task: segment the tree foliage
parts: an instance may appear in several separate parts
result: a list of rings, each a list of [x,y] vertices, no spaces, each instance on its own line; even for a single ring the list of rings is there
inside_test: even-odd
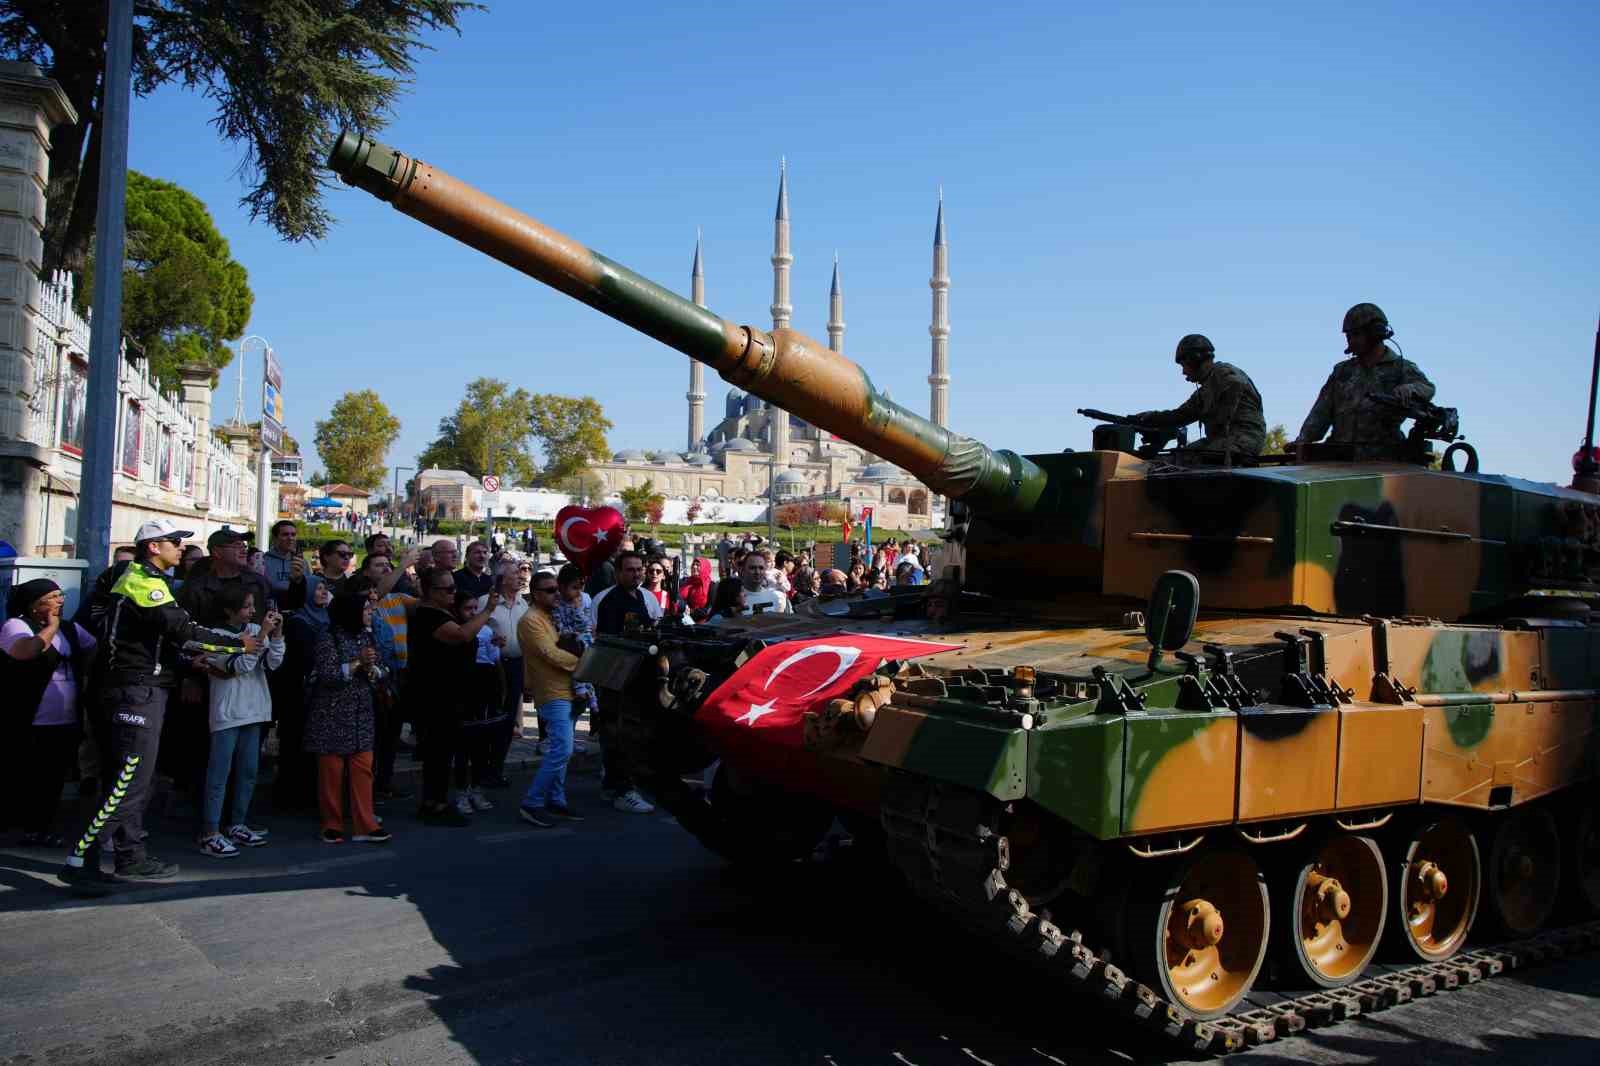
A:
[[[605,417],[600,403],[591,397],[569,397],[551,394],[535,394],[532,398],[531,428],[545,459],[542,481],[548,485],[555,485],[587,469],[591,464],[607,459],[610,454],[605,432],[613,428],[613,423]]]
[[[330,411],[328,419],[316,422],[315,444],[331,481],[371,490],[381,485],[387,472],[385,460],[388,449],[400,432],[401,424],[389,411],[375,391],[369,389],[345,393]]]
[[[1267,431],[1260,454],[1280,454],[1285,452],[1289,449],[1290,439],[1283,424],[1274,424]]]
[[[477,478],[494,471],[515,485],[530,485],[538,469],[530,448],[533,432],[533,396],[523,388],[513,388],[505,381],[489,378],[478,378],[468,384],[465,395],[455,412],[440,421],[438,435],[417,458],[419,468],[437,467],[462,470]]]
[[[217,104],[212,123],[224,139],[243,150],[239,171],[248,188],[241,200],[253,219],[263,218],[286,239],[297,241],[325,236],[333,219],[322,203],[325,154],[335,132],[345,126],[369,132],[379,130],[424,44],[424,31],[458,30],[460,15],[481,5],[458,0],[134,0],[133,91],[139,97],[171,84],[201,92]],[[96,218],[102,131],[102,78],[106,57],[106,2],[85,0],[0,0],[0,54],[37,64],[61,85],[78,117],[52,131],[45,257],[45,270],[63,267],[82,272]]]
[[[127,236],[122,305],[123,331],[144,349],[153,372],[165,388],[179,387],[178,367],[188,365],[209,366],[215,373],[232,362],[234,351],[224,342],[242,337],[254,303],[245,268],[232,258],[227,240],[220,235],[204,203],[178,185],[130,171],[127,180],[126,224]],[[80,311],[86,310],[92,288],[94,264],[90,259],[74,296]]]
[[[655,491],[651,480],[647,479],[642,485],[622,488],[619,493],[623,504],[625,517],[631,522],[637,522],[649,519],[654,523],[659,523],[659,514],[665,503],[665,496]],[[657,517],[650,518],[653,511]]]

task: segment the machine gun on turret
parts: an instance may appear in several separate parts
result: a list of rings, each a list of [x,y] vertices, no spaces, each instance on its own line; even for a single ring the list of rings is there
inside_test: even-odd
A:
[[[1092,432],[1092,447],[1097,450],[1123,451],[1150,458],[1170,447],[1184,447],[1187,443],[1187,427],[1153,426],[1130,417],[1116,415],[1096,409],[1082,408],[1076,412],[1100,423]]]

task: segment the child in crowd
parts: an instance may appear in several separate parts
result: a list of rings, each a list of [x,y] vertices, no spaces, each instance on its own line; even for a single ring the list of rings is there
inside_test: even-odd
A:
[[[269,609],[260,626],[250,621],[255,611],[254,595],[239,584],[226,584],[217,592],[217,603],[225,618],[225,628],[260,638],[264,646],[258,653],[212,653],[204,660],[211,679],[209,701],[210,753],[207,767],[199,850],[210,858],[236,857],[239,846],[256,847],[267,844],[268,831],[247,825],[247,816],[256,780],[263,732],[273,715],[266,671],[277,669],[283,662],[286,647],[279,612]],[[233,782],[231,824],[224,833],[220,824],[229,777]]]

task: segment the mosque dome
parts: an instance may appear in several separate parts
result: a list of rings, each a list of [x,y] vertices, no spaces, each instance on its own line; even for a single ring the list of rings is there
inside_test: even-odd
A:
[[[750,452],[759,450],[756,444],[746,438],[741,437],[737,437],[728,441],[722,446],[724,451],[729,451]]]
[[[900,469],[890,462],[878,462],[869,465],[862,469],[858,476],[859,480],[893,480],[902,476]]]
[[[735,387],[730,389],[726,395],[725,404],[725,418],[738,418],[743,412],[746,395],[741,389]]]
[[[627,449],[614,454],[613,461],[618,462],[646,462],[649,458],[644,451],[637,449]]]
[[[774,480],[774,485],[806,485],[806,478],[801,474],[793,470],[784,470],[777,475]]]
[[[700,466],[712,465],[714,461],[711,455],[703,451],[697,451],[684,454],[684,461],[691,465]]]

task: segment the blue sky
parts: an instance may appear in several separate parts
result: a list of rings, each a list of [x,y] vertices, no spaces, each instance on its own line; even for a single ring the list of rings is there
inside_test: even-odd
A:
[[[1599,5],[1020,4],[744,5],[620,3],[570,7],[494,0],[426,54],[381,138],[456,174],[654,279],[686,293],[696,227],[704,229],[709,305],[727,318],[770,326],[772,217],[780,155],[790,166],[794,326],[823,338],[832,255],[840,255],[849,353],[903,404],[927,412],[930,245],[938,188],[943,185],[951,253],[951,425],[991,443],[1031,453],[1087,446],[1090,424],[1072,410],[1176,406],[1189,392],[1170,357],[1180,335],[1201,331],[1256,380],[1269,418],[1295,431],[1343,346],[1339,319],[1351,303],[1377,301],[1493,471],[1562,480],[1580,438],[1600,293],[1596,41]],[[331,192],[337,227],[320,243],[289,245],[239,209],[241,151],[216,139],[205,98],[173,89],[134,103],[131,166],[188,187],[208,203],[257,294],[250,331],[269,338],[284,364],[289,427],[310,453],[314,423],[343,391],[373,386],[404,424],[390,462],[411,465],[473,376],[498,376],[536,391],[596,395],[614,422],[612,447],[683,447],[687,360],[348,188]],[[218,390],[218,420],[233,412],[233,367]],[[708,427],[727,387],[709,374]]]

